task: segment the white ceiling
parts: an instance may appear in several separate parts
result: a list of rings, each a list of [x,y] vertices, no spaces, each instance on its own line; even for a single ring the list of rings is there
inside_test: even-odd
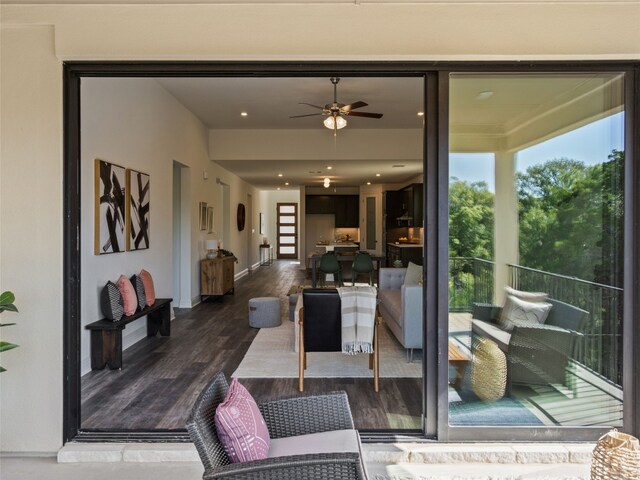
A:
[[[337,133],[337,141],[322,125],[323,116],[290,119],[289,116],[320,112],[312,107],[299,104],[305,102],[321,106],[333,101],[333,86],[328,77],[276,78],[162,78],[157,81],[212,130],[247,131],[283,130],[292,131],[324,131],[333,151],[331,158],[318,155],[319,148],[310,143],[307,149],[285,143],[279,146],[288,154],[261,158],[215,158],[219,164],[259,188],[296,188],[302,185],[314,185],[327,173],[332,173],[341,185],[361,185],[368,181],[384,183],[403,183],[422,173],[422,137],[414,135],[412,148],[415,153],[412,158],[374,155],[369,159],[341,151],[350,136],[375,139],[384,135],[380,130],[415,131],[422,129],[423,119],[416,114],[423,109],[423,81],[421,77],[403,78],[342,77],[338,86],[338,102],[345,104],[361,101],[370,104],[358,110],[384,114],[381,119],[348,117],[348,126]],[[606,87],[616,79],[613,75],[587,74],[534,74],[514,76],[502,75],[461,74],[453,76],[450,88],[450,127],[452,150],[459,144],[464,147],[455,151],[496,151],[498,145],[517,146],[529,145],[592,120],[586,116],[604,112],[603,95],[607,95]],[[290,185],[286,187],[276,173],[285,170]],[[343,166],[331,172],[324,172],[327,164]],[[589,101],[589,107],[578,111],[585,98]],[[617,108],[616,101],[608,101],[608,108]],[[375,178],[375,172],[385,172],[383,179]],[[372,148],[366,140],[359,140],[364,147]],[[393,168],[393,164],[404,164],[403,168]],[[483,99],[481,92],[492,92]],[[509,143],[510,136],[519,143]]]

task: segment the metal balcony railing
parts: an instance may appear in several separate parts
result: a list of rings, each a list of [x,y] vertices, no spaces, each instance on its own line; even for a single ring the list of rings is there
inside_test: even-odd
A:
[[[623,289],[615,287],[517,265],[508,264],[510,285],[519,290],[545,292],[552,298],[576,306],[589,312],[578,344],[572,355],[574,360],[617,385],[622,385],[622,323]],[[449,257],[449,312],[471,312],[473,303],[495,303],[494,288],[495,266],[494,262],[474,257]]]

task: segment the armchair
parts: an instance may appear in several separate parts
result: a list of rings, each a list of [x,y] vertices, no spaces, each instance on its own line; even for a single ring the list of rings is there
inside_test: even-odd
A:
[[[523,323],[515,326],[512,332],[502,331],[497,321],[502,307],[488,304],[474,304],[472,314],[472,328],[474,335],[491,338],[505,353],[507,360],[507,380],[509,385],[516,383],[535,385],[554,384],[552,383],[565,384],[567,364],[577,347],[578,339],[582,336],[581,331],[588,312],[566,303],[552,299],[546,299],[552,306],[545,324]]]
[[[229,386],[226,376],[220,371],[200,394],[187,421],[187,429],[205,468],[203,479],[275,479],[282,480],[343,479],[366,480],[367,476],[362,456],[359,436],[354,427],[346,393],[340,392],[280,399],[259,405],[271,438],[271,444],[268,459],[231,464],[217,435],[214,419],[216,408],[225,398]]]

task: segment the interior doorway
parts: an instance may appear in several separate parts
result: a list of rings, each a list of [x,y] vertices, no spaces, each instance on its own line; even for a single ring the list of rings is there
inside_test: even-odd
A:
[[[173,293],[174,305],[180,308],[192,308],[190,279],[191,269],[190,262],[191,240],[190,197],[189,167],[173,160],[173,253],[172,257],[173,265]]]

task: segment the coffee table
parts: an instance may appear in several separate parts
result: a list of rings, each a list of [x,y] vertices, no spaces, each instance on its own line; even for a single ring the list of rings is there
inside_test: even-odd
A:
[[[452,385],[456,388],[460,387],[464,378],[465,369],[471,358],[461,349],[460,349],[456,342],[452,340],[448,340],[448,362],[456,369],[456,378]]]

